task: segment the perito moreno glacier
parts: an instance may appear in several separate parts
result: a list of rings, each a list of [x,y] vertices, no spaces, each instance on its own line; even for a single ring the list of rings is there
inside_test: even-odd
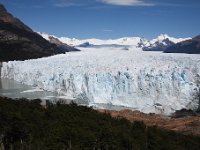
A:
[[[145,52],[138,48],[132,48],[127,51],[120,48],[101,48],[97,49],[89,48],[82,48],[80,52],[68,53],[40,59],[21,61],[13,61],[3,63],[1,71],[1,77],[13,79],[22,83],[30,85],[49,91],[55,91],[70,98],[81,99],[88,102],[90,105],[103,104],[109,104],[128,107],[147,113],[161,113],[167,115],[183,108],[192,109],[197,109],[198,105],[198,101],[194,97],[199,88],[200,74],[200,55],[174,54],[165,54],[161,52]]]

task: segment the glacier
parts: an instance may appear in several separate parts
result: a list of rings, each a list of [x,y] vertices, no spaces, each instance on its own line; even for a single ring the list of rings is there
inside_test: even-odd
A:
[[[198,105],[198,101],[194,99],[194,95],[199,87],[198,83],[198,79],[200,75],[200,55],[174,54],[168,54],[160,52],[142,51],[142,48],[131,48],[130,50],[126,51],[120,48],[81,48],[80,52],[62,54],[45,58],[36,59],[32,60],[3,62],[1,70],[1,77],[15,80],[27,85],[31,85],[44,90],[57,92],[73,99],[80,99],[88,102],[90,106],[101,104],[108,104],[128,107],[147,113],[154,113],[168,115],[176,111],[184,108],[189,109],[197,109]]]

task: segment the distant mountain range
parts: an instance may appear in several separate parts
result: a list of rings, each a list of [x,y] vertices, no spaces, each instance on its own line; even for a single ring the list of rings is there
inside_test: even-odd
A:
[[[137,46],[137,45],[140,41],[141,38],[137,37],[127,37],[116,39],[103,40],[99,39],[94,39],[96,38],[90,39],[80,39],[64,37],[57,37],[54,35],[50,35],[47,33],[38,32],[41,36],[47,40],[49,40],[49,37],[53,37],[56,38],[63,43],[67,44],[71,46],[79,47],[83,47],[98,46],[107,45],[107,46],[111,45],[115,45],[116,47],[116,45],[131,46]]]
[[[166,34],[162,34],[156,38],[152,40],[148,40],[144,38],[136,37],[127,37],[116,39],[100,40],[102,39],[84,39],[82,40],[73,38],[61,37],[60,38],[53,35],[48,35],[50,34],[38,32],[41,36],[47,40],[51,41],[51,38],[54,38],[62,43],[64,43],[75,47],[94,48],[105,48],[103,47],[112,48],[122,48],[123,50],[127,50],[134,47],[136,48],[140,48],[145,51],[162,51],[166,53],[181,53],[196,54],[200,53],[200,36],[193,38],[177,38],[171,37]]]
[[[56,54],[64,53],[69,51],[76,50],[75,48],[66,45],[66,44],[61,47],[61,45],[55,43],[53,44],[46,40],[42,37],[36,33],[34,32],[26,25],[18,19],[14,17],[9,13],[7,11],[4,6],[0,4],[0,61],[19,60],[31,59],[49,56]]]

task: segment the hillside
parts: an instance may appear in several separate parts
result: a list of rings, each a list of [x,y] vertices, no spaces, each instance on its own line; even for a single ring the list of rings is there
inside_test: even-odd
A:
[[[109,149],[118,150],[130,150],[135,149],[152,150],[163,149],[198,150],[200,146],[200,137],[189,135],[184,135],[170,131],[158,129],[157,127],[147,127],[143,122],[137,122],[131,123],[125,119],[119,118],[114,119],[109,115],[99,113],[93,109],[81,106],[77,106],[76,104],[65,105],[60,102],[55,105],[47,102],[47,107],[40,106],[40,100],[27,101],[23,99],[13,100],[5,98],[0,98],[0,132],[1,138],[0,143],[1,149],[32,149],[45,150],[49,149],[56,150],[73,149],[71,150],[86,149],[98,149],[105,150]]]

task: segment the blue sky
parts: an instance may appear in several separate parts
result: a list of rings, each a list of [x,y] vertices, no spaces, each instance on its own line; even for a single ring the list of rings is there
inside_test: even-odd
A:
[[[157,37],[160,34],[165,33],[175,37],[192,37],[200,34],[200,0],[0,0],[12,14],[20,19],[26,24],[36,31],[46,32],[58,36],[64,36],[78,38],[102,38],[100,39],[116,38],[128,36],[134,36],[145,37],[149,39]]]

